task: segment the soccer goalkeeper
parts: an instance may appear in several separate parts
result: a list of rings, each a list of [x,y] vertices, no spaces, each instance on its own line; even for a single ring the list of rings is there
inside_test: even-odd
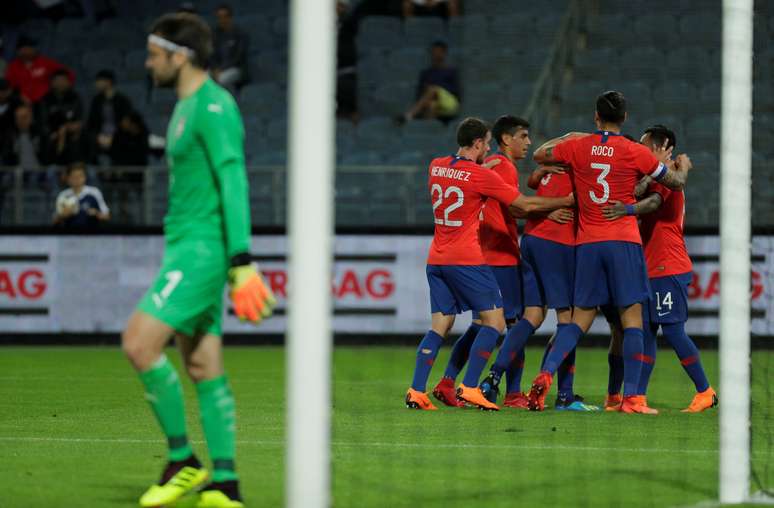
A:
[[[149,36],[147,65],[157,86],[173,88],[179,98],[168,127],[166,153],[170,174],[168,211],[164,221],[165,251],[160,272],[132,315],[122,336],[123,350],[139,374],[149,402],[169,444],[168,463],[158,484],[151,486],[140,499],[140,506],[166,506],[197,490],[196,505],[201,508],[242,508],[235,465],[235,403],[222,363],[221,322],[224,285],[227,281],[237,317],[256,323],[270,315],[275,300],[250,260],[250,217],[243,147],[243,129],[240,115],[232,96],[209,78],[205,68],[212,50],[211,31],[203,20],[195,15],[181,13],[164,15],[154,23]],[[163,352],[171,337],[176,338],[186,370],[196,386],[203,429],[213,468],[212,477],[193,454],[187,436],[182,388],[176,370]]]

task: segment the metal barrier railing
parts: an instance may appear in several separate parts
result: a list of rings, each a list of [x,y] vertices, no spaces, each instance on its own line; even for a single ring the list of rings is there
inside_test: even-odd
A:
[[[342,211],[337,214],[337,223],[348,225],[360,225],[373,223],[368,214],[375,206],[393,206],[398,209],[397,216],[387,218],[389,223],[396,225],[416,225],[425,223],[424,216],[420,217],[420,209],[428,207],[426,200],[418,200],[415,195],[426,187],[424,167],[407,165],[384,165],[374,166],[342,165],[337,168],[337,203]],[[133,225],[161,226],[167,202],[168,171],[165,166],[142,167],[129,167],[87,168],[87,184],[99,188],[112,212],[114,222]],[[57,194],[67,187],[62,170],[55,168],[0,167],[0,225],[41,225],[50,224]],[[286,199],[286,168],[281,165],[262,165],[247,167],[254,225],[284,225]]]

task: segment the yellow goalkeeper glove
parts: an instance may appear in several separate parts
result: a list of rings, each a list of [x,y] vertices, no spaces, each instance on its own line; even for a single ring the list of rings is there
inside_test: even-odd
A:
[[[263,319],[271,316],[273,307],[277,304],[274,296],[254,264],[247,264],[233,267],[228,271],[228,277],[230,288],[230,296],[233,303],[236,316],[243,321],[247,320],[257,325]]]

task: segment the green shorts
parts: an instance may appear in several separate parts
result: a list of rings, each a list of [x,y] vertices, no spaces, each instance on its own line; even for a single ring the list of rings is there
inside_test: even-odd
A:
[[[439,86],[436,87],[437,95],[437,100],[435,108],[437,116],[448,117],[455,116],[459,110],[459,101],[457,97],[447,90]]]
[[[161,268],[155,280],[138,304],[137,309],[158,319],[171,327],[176,331],[190,336],[205,334],[221,335],[224,289],[227,280],[228,262],[221,242],[197,240],[189,240],[166,246]]]

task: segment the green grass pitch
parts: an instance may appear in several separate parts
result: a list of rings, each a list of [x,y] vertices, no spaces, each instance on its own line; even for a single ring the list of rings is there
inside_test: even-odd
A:
[[[694,416],[678,412],[692,399],[693,387],[670,350],[661,348],[648,400],[663,413],[655,417],[604,413],[590,414],[547,412],[537,414],[514,410],[486,413],[470,409],[441,408],[438,412],[408,411],[402,401],[413,367],[414,349],[406,347],[339,347],[334,353],[333,494],[334,507],[386,507],[635,506],[690,506],[717,497],[718,422],[716,410]],[[0,507],[130,507],[157,476],[165,459],[164,441],[142,397],[141,385],[118,348],[0,348]],[[284,356],[281,348],[233,348],[226,349],[226,363],[238,402],[238,465],[247,507],[278,507],[283,505],[284,464]],[[577,361],[576,391],[593,403],[600,403],[606,389],[607,371],[606,351],[599,349],[581,349]],[[190,432],[199,456],[206,459],[193,387],[185,380]],[[770,446],[758,437],[753,448],[754,465],[760,469],[774,462]],[[715,351],[706,351],[702,357],[711,381],[717,385],[718,361]],[[525,384],[534,376],[542,351],[528,350]],[[430,381],[437,382],[450,352],[443,348]],[[771,352],[755,352],[754,365],[774,366]],[[754,397],[771,407],[770,393],[757,382]],[[754,413],[754,437],[773,424]],[[293,376],[293,382],[310,383],[301,371]],[[769,487],[774,483],[774,473],[766,473]]]

